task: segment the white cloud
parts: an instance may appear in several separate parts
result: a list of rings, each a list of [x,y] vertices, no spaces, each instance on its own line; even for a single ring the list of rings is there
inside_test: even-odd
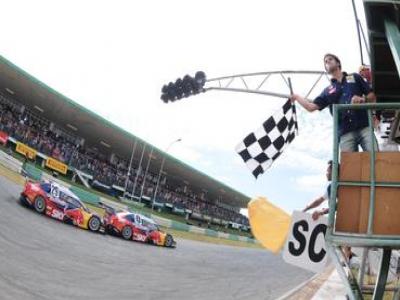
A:
[[[310,193],[316,193],[320,192],[322,196],[323,192],[323,188],[327,183],[326,177],[322,174],[315,174],[313,175],[307,175],[298,177],[294,179],[294,181],[298,190]]]
[[[314,172],[318,172],[323,171],[327,164],[328,159],[319,158],[305,151],[301,151],[293,149],[287,149],[285,153],[275,162],[276,166],[274,167],[278,167],[278,164],[282,166],[288,167],[295,170],[301,171],[305,173]]]

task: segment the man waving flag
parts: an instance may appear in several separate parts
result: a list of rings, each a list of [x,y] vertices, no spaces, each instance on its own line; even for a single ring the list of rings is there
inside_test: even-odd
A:
[[[236,152],[240,155],[252,173],[256,178],[265,172],[280,155],[288,144],[292,142],[298,131],[296,112],[295,105],[289,99],[282,107],[263,123],[263,125],[255,131],[251,133],[235,148]]]

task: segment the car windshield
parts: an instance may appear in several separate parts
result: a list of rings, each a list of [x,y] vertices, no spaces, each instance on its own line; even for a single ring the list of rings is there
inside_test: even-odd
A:
[[[148,228],[148,229],[153,231],[154,230],[159,230],[157,225],[155,223],[149,222],[143,219],[142,220],[142,225]]]
[[[51,189],[51,184],[49,183],[41,183],[40,186],[44,192],[45,191],[46,193],[50,193]]]
[[[78,208],[82,207],[86,210],[87,210],[86,207],[84,207],[83,203],[82,203],[77,199],[66,193],[62,192],[59,193],[59,198],[67,203],[69,207],[75,209],[73,208]]]
[[[126,214],[124,217],[125,219],[133,223],[135,223],[134,215],[132,214]]]

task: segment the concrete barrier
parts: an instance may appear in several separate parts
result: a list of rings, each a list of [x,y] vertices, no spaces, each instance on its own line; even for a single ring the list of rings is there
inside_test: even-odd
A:
[[[222,232],[218,232],[218,237],[220,238],[229,239],[229,234],[227,233]]]
[[[206,229],[195,226],[190,226],[189,231],[190,232],[198,234],[205,235],[205,230]]]
[[[186,224],[175,221],[171,221],[171,228],[174,229],[178,230],[183,231],[189,232],[190,226]]]
[[[158,222],[158,224],[167,228],[171,228],[172,226],[172,221],[168,219],[160,217],[156,215],[151,215],[152,219],[156,221],[157,224]]]
[[[115,201],[113,201],[103,197],[102,198],[101,196],[99,201],[118,210],[128,210],[129,208],[128,206],[122,203],[119,203]]]
[[[23,163],[16,159],[10,155],[2,151],[0,151],[0,164],[14,172],[21,173]]]
[[[209,229],[205,229],[205,235],[207,236],[214,237],[218,237],[218,232],[214,230]]]

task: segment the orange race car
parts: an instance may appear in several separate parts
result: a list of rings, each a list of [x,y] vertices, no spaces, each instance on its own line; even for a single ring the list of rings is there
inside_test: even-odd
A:
[[[109,233],[115,233],[127,240],[131,240],[154,244],[155,245],[169,247],[176,247],[176,242],[173,238],[172,235],[161,231],[155,221],[141,214],[126,211],[118,212],[113,208],[103,204],[105,211],[104,221],[105,231]]]
[[[36,212],[47,215],[51,217],[74,225],[84,229],[88,229],[95,232],[99,231],[104,228],[100,216],[88,209],[78,197],[67,188],[53,182],[36,182],[27,181],[21,194],[20,201],[24,204],[34,208]]]

